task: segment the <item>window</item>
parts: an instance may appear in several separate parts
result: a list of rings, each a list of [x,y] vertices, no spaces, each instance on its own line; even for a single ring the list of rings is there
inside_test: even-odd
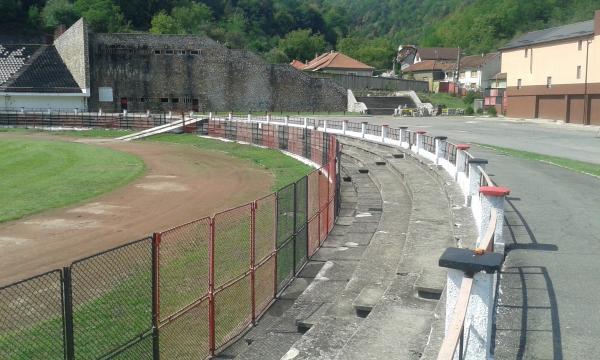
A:
[[[580,40],[578,42],[578,50],[580,51],[582,50],[582,46],[583,42],[584,41]]]
[[[184,50],[177,50],[177,54],[181,55],[185,55],[186,53],[186,51]]]
[[[154,50],[154,53],[155,55],[159,55],[163,52],[160,50]]]
[[[192,55],[199,55],[199,50],[191,50],[190,53]]]
[[[552,86],[552,77],[550,76],[548,76],[547,79],[546,87],[549,88]]]
[[[171,98],[171,103],[179,103],[179,98]]]
[[[160,98],[160,102],[163,103],[168,103],[169,99],[167,98]]]
[[[102,102],[113,102],[113,89],[110,87],[99,87],[98,89],[99,97],[99,101]]]
[[[525,48],[524,57],[527,58],[528,56],[528,48]]]
[[[517,82],[517,88],[520,89],[521,89],[522,85],[522,79],[518,79]]]
[[[577,69],[576,78],[579,79],[581,78],[581,66],[577,66]]]
[[[174,54],[174,50],[165,50],[165,54],[169,55],[173,55]]]
[[[148,98],[142,97],[140,99],[139,97],[139,102],[144,103],[144,102],[148,102]]]

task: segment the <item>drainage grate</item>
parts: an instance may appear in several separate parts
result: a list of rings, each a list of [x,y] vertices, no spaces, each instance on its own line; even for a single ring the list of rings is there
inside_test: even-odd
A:
[[[395,154],[391,155],[395,158],[397,158],[401,159],[405,158],[405,155],[401,153],[399,154]]]
[[[378,165],[386,165],[386,162],[384,161],[376,161],[375,164]]]
[[[344,182],[351,182],[352,180],[351,176],[345,176],[342,178]]]
[[[363,169],[358,169],[358,172],[362,174],[366,174],[370,172],[369,171],[368,169],[361,168]]]

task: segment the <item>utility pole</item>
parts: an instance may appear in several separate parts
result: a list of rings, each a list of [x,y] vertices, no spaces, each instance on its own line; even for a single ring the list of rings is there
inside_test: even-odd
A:
[[[460,47],[458,47],[457,61],[456,70],[456,90],[458,93],[459,96],[460,94],[460,85],[459,81],[460,73],[460,66],[461,54]]]

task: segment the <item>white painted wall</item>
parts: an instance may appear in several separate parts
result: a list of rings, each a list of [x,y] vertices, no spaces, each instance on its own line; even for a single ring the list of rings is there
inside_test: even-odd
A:
[[[82,111],[87,110],[87,102],[86,97],[82,94],[77,96],[69,95],[59,95],[55,94],[41,95],[21,95],[13,93],[12,95],[0,94],[1,104],[0,102],[0,107],[19,110],[22,108],[28,109],[74,109],[76,108]]]

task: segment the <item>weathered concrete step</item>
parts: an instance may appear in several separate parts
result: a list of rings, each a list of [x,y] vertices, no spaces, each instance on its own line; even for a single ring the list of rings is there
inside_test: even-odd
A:
[[[364,317],[370,313],[375,306],[381,299],[385,292],[385,289],[380,286],[368,286],[363,288],[356,299],[353,302],[353,306],[359,316]]]
[[[342,349],[336,354],[335,359],[343,360],[382,359],[417,360],[425,346],[430,328],[435,304],[417,299],[410,293],[416,278],[414,274],[397,276],[382,298],[375,306],[368,316]]]
[[[304,333],[307,331],[318,321],[325,315],[331,303],[323,303],[312,313],[307,316],[301,316],[297,317],[295,321],[299,332]]]

